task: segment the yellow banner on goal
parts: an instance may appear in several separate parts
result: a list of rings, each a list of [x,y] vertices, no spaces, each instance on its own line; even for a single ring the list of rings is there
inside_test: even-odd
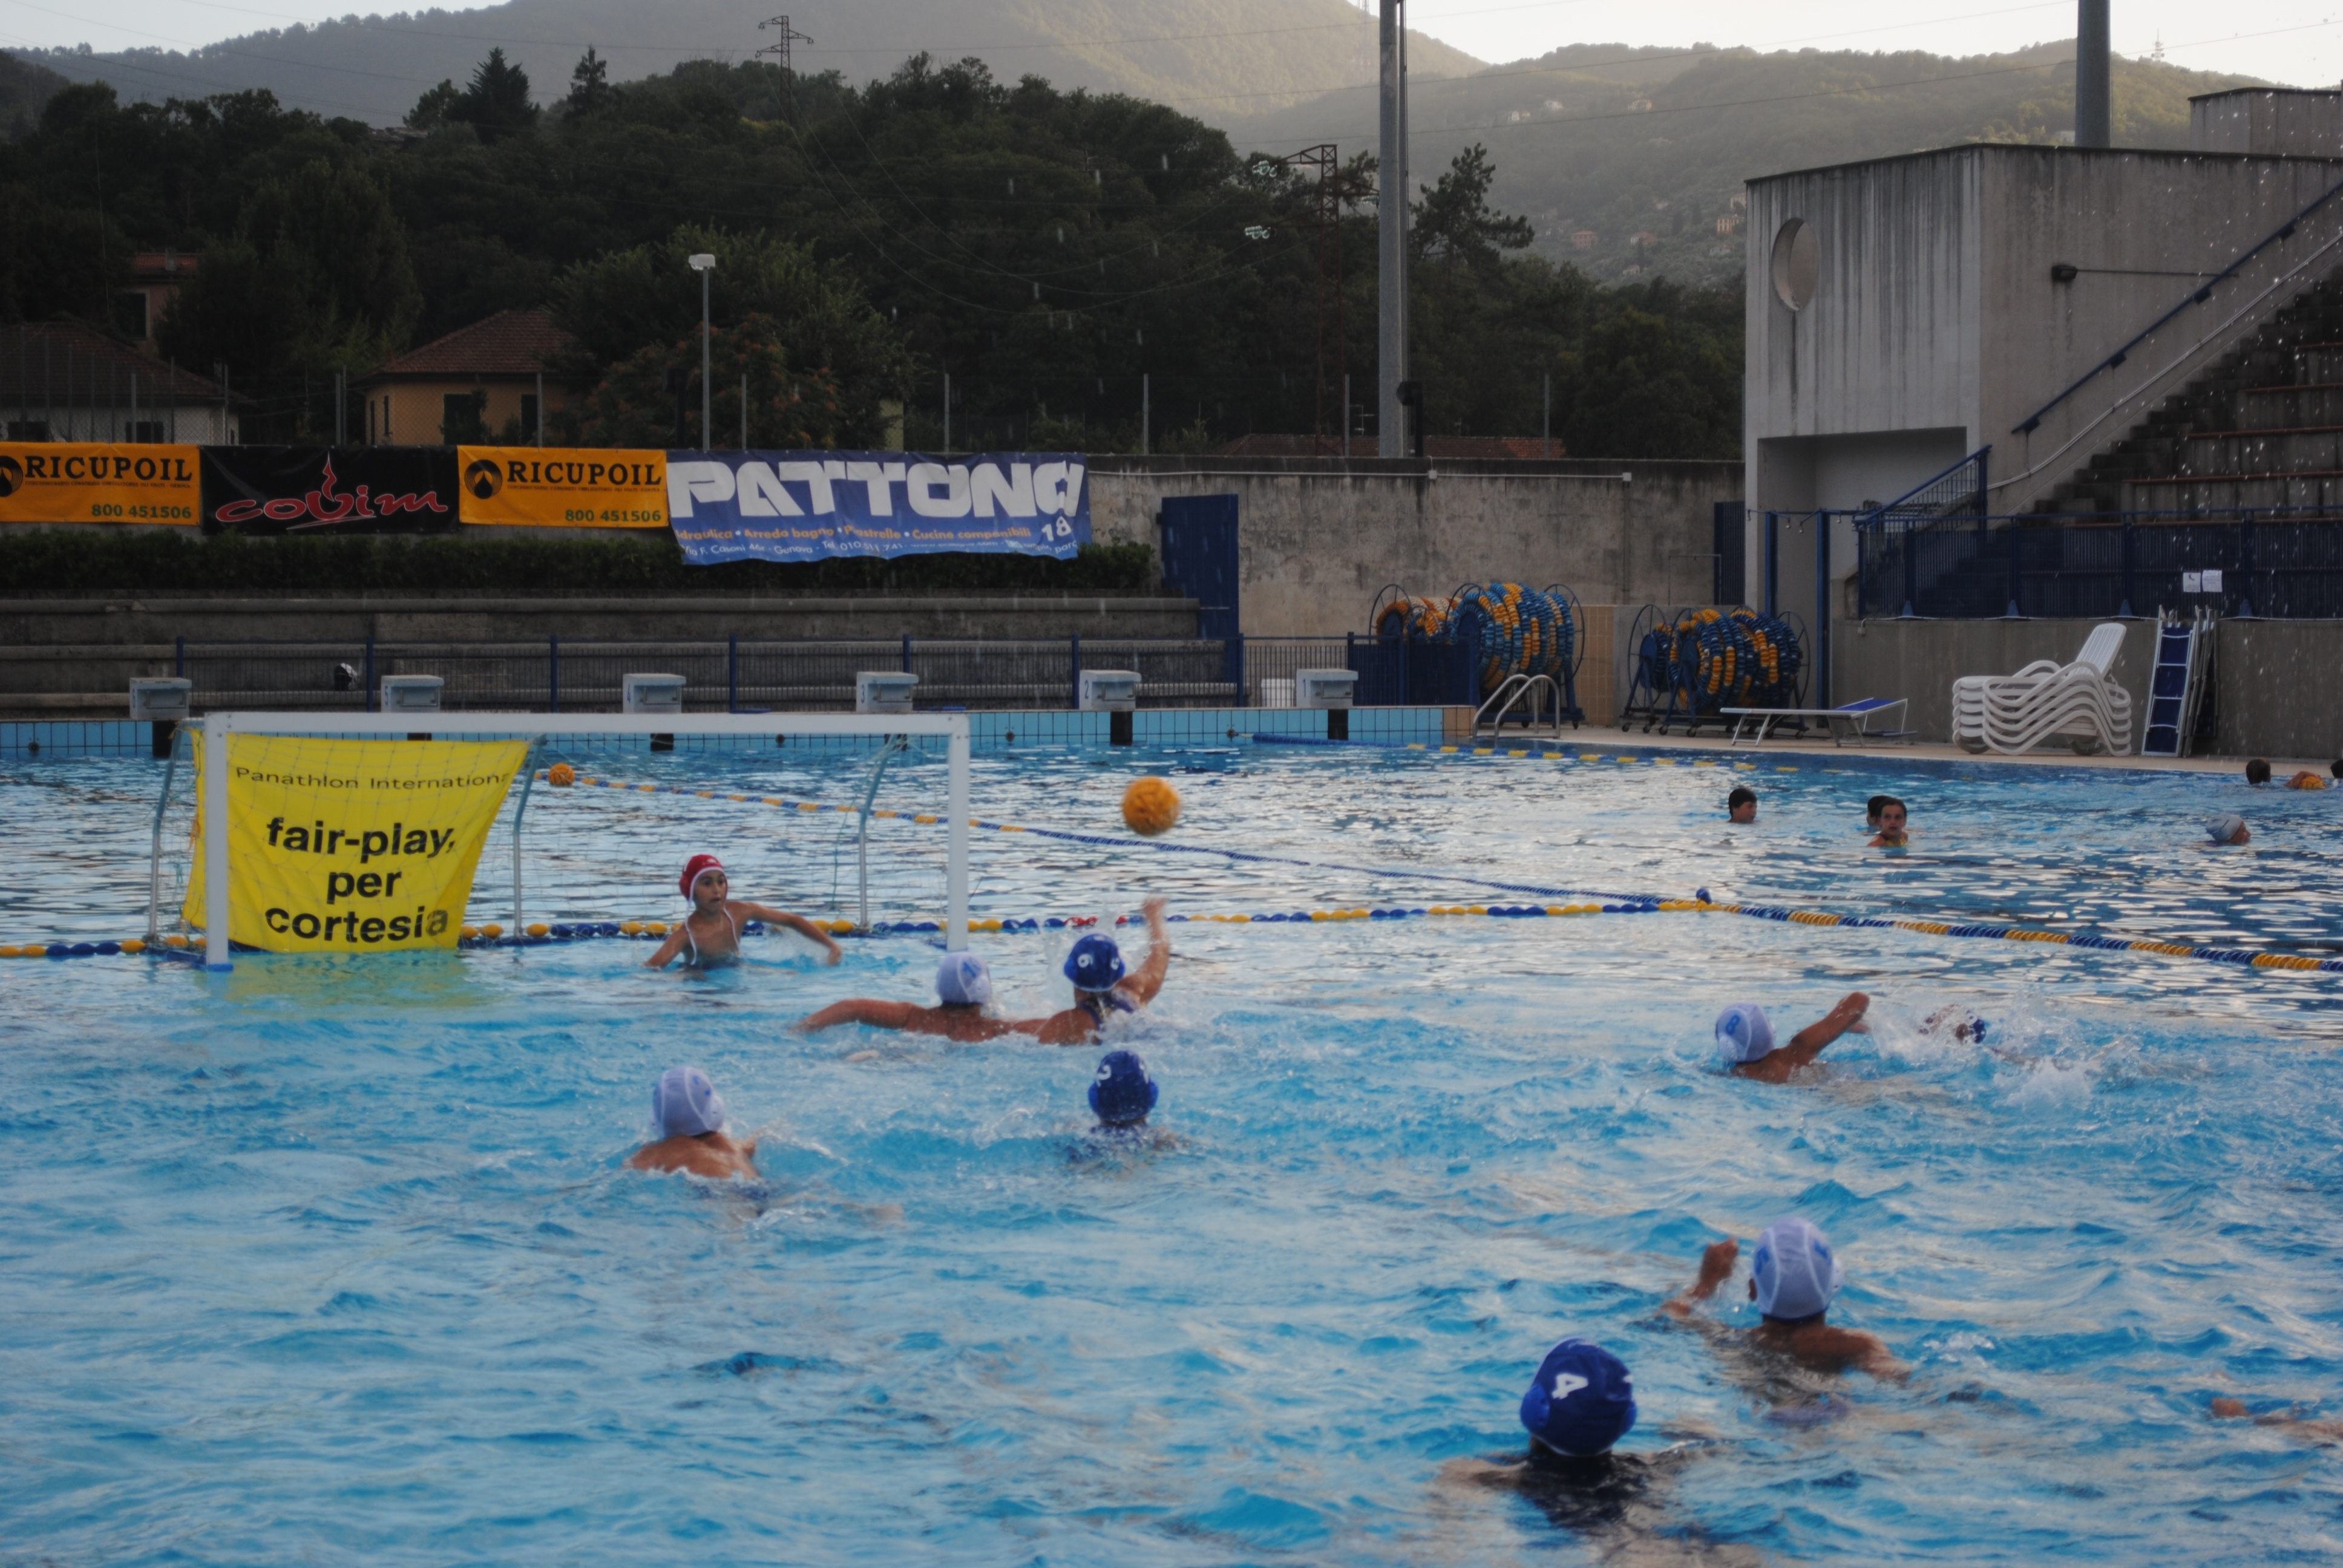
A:
[[[455,947],[487,833],[526,757],[527,742],[357,740],[232,734],[228,739],[229,936],[237,944],[270,952],[377,951]],[[192,928],[204,924],[206,893],[203,849],[204,813],[214,808],[199,788],[193,866],[182,916]],[[204,779],[201,734],[197,734],[196,778]]]

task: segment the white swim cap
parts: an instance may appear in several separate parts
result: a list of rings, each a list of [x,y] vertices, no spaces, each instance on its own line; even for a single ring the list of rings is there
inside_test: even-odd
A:
[[[1774,1030],[1763,1009],[1758,1004],[1745,1002],[1727,1007],[1716,1019],[1715,1036],[1720,1053],[1729,1061],[1746,1062],[1761,1059],[1774,1050]]]
[[[663,1072],[654,1089],[654,1119],[664,1137],[696,1136],[721,1130],[728,1111],[705,1071],[697,1066],[676,1066]]]
[[[2213,843],[2225,845],[2233,842],[2239,832],[2246,829],[2247,824],[2241,817],[2235,814],[2220,814],[2207,821],[2206,831]]]
[[[1777,1220],[1761,1234],[1752,1266],[1757,1307],[1767,1316],[1792,1320],[1810,1317],[1826,1310],[1844,1283],[1844,1271],[1819,1229],[1805,1219],[1793,1216]]]
[[[940,964],[936,978],[936,986],[941,1000],[947,1004],[982,1005],[993,1001],[993,991],[987,963],[973,953],[963,950],[947,953]]]

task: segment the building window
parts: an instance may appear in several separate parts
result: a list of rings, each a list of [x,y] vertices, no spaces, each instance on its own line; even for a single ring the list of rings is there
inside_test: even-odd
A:
[[[486,439],[487,432],[484,417],[487,396],[485,390],[477,388],[469,392],[444,395],[441,438],[448,444],[478,443]]]
[[[1778,230],[1772,252],[1771,275],[1775,295],[1790,310],[1798,311],[1810,302],[1816,287],[1819,267],[1819,245],[1813,226],[1802,218],[1791,217]]]

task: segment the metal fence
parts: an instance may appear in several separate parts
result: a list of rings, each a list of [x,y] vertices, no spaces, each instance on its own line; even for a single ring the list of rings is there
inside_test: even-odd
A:
[[[1861,616],[2104,618],[2205,605],[2228,617],[2329,618],[2343,617],[2343,520],[2319,508],[2213,514],[2138,513],[1864,520],[1858,527],[1857,614]]]

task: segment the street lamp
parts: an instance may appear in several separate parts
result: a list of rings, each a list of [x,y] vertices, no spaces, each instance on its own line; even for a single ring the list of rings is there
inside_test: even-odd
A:
[[[688,257],[690,267],[700,275],[702,286],[702,393],[701,450],[709,450],[710,410],[710,376],[709,275],[717,262],[713,254],[697,253]]]

